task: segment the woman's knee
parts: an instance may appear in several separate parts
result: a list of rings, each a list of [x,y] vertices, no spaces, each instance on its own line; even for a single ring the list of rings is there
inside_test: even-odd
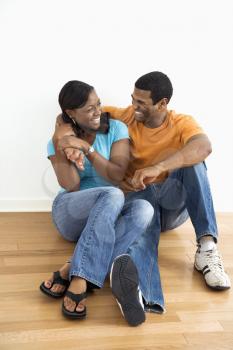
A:
[[[117,204],[121,207],[123,207],[125,199],[125,197],[123,191],[116,187],[113,187],[109,186],[104,189],[102,195],[103,196],[109,201],[109,199],[112,203]]]
[[[134,210],[135,217],[137,221],[141,226],[142,224],[146,226],[149,225],[153,218],[154,214],[154,209],[152,205],[146,200],[142,199],[137,199],[132,202],[132,210]]]

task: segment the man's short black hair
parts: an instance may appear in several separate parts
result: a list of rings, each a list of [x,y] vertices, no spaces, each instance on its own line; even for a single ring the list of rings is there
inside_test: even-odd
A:
[[[163,73],[158,71],[154,71],[146,74],[142,76],[136,81],[135,86],[137,88],[142,90],[151,91],[151,97],[153,101],[154,105],[155,104],[159,101],[164,98],[167,98],[169,103],[173,93],[173,88],[170,80],[167,75]]]

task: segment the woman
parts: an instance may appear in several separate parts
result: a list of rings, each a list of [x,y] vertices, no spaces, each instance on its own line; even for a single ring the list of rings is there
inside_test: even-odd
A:
[[[71,261],[67,263],[48,280],[42,283],[40,287],[43,292],[53,297],[60,297],[65,295],[62,307],[63,315],[72,318],[84,318],[86,314],[86,296],[87,282],[101,288],[112,263],[117,256],[126,252],[127,248],[144,232],[150,223],[153,216],[152,206],[145,200],[137,200],[125,206],[124,201],[124,194],[117,186],[123,178],[128,164],[129,154],[128,128],[122,122],[110,119],[108,114],[101,115],[100,101],[93,87],[80,81],[69,81],[62,89],[59,95],[59,102],[63,115],[57,118],[56,128],[52,140],[48,145],[48,155],[62,189],[53,202],[52,214],[55,225],[62,236],[67,240],[77,242]]]

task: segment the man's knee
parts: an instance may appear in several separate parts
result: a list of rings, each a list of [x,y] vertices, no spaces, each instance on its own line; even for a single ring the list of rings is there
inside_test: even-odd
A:
[[[206,176],[207,174],[207,168],[205,162],[200,162],[202,163],[199,163],[189,167],[183,168],[184,173],[190,174],[191,175],[195,175]]]

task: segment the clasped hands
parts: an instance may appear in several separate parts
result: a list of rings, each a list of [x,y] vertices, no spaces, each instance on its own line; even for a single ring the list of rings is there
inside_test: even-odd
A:
[[[79,170],[84,170],[84,154],[87,153],[90,146],[87,142],[77,137],[74,132],[70,124],[63,122],[61,116],[59,116],[56,122],[56,126],[54,136],[53,138],[57,140],[57,145],[58,149],[64,152],[68,160],[69,160],[75,164]],[[158,162],[158,164],[142,169],[136,170],[132,179],[127,179],[128,182],[134,187],[135,191],[145,190],[147,184],[155,182],[158,177],[166,170],[162,164]]]
[[[84,170],[84,155],[88,150],[90,146],[87,142],[79,138],[77,138],[71,125],[63,122],[61,116],[58,116],[56,121],[55,132],[52,140],[56,140],[56,143],[58,150],[64,152],[67,159],[76,165],[79,170]]]

